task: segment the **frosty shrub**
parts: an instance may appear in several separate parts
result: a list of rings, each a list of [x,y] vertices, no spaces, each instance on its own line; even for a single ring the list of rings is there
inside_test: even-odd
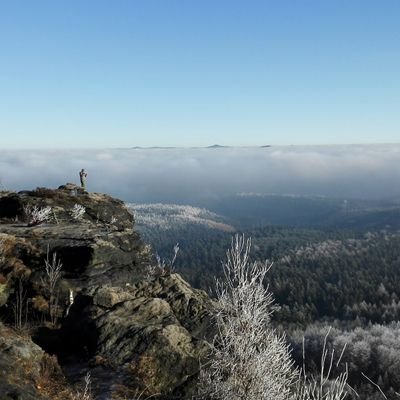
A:
[[[46,207],[39,208],[38,206],[25,206],[24,208],[24,212],[26,216],[28,226],[36,226],[41,224],[50,220],[51,216],[52,208],[48,206]]]
[[[334,365],[334,352],[330,353],[326,347],[326,335],[321,358],[321,369],[318,376],[308,375],[305,368],[295,368],[294,363],[284,337],[280,335],[271,327],[271,316],[274,310],[272,295],[265,283],[265,277],[272,264],[249,261],[251,240],[237,235],[233,238],[231,248],[227,253],[227,260],[223,264],[224,279],[217,282],[217,309],[215,315],[217,334],[211,346],[208,362],[200,369],[199,388],[200,398],[224,400],[343,400],[347,394],[347,366],[344,372],[338,374],[336,379],[332,379]]]
[[[344,345],[337,361],[335,363],[335,352],[334,348],[330,353],[327,347],[327,340],[330,332],[330,328],[324,338],[323,347],[321,357],[321,366],[319,376],[308,375],[305,366],[304,340],[303,343],[303,366],[300,378],[297,383],[296,394],[296,400],[341,400],[345,399],[350,388],[347,383],[348,375],[348,368],[346,363],[344,372],[339,373],[335,379],[331,379],[332,375],[333,369],[339,367],[346,345]]]
[[[294,399],[292,388],[298,378],[298,373],[294,367],[288,348],[283,337],[279,336],[271,326],[270,319],[273,309],[273,299],[271,294],[264,284],[265,276],[270,268],[270,263],[249,262],[250,239],[245,240],[243,236],[236,235],[232,242],[232,247],[227,253],[227,261],[223,264],[224,280],[217,282],[217,294],[218,310],[216,316],[216,322],[218,333],[212,345],[209,363],[200,373],[200,390],[204,398],[227,400],[279,400]]]
[[[167,259],[161,258],[157,253],[155,256],[156,265],[152,264],[147,268],[147,273],[148,277],[157,276],[167,275],[173,272],[175,267],[175,263],[178,253],[180,249],[177,242],[173,248],[172,255],[172,259]]]
[[[49,246],[47,249],[47,256],[45,260],[45,266],[46,278],[45,283],[48,289],[49,295],[49,307],[50,319],[52,327],[56,327],[58,312],[58,297],[57,286],[62,274],[62,265],[61,260],[57,259],[56,253],[54,251],[52,258],[50,258],[49,251]]]
[[[24,276],[18,279],[17,286],[15,292],[15,296],[14,303],[12,306],[14,317],[14,329],[20,332],[24,331],[27,327],[28,321],[28,317],[29,305],[27,295],[27,291],[25,287],[26,282]]]
[[[71,209],[69,213],[71,216],[75,221],[79,221],[82,220],[83,216],[84,215],[86,210],[84,209],[86,208],[81,205],[77,204],[76,203],[72,209]]]
[[[75,393],[72,397],[72,400],[94,400],[94,399],[91,393],[91,376],[90,372],[88,372],[85,377],[85,383],[83,388]]]

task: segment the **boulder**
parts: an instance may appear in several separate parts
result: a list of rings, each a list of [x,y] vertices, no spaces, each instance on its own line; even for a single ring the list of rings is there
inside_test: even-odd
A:
[[[19,334],[15,331],[5,326],[0,321],[0,400],[73,400],[74,390],[68,387],[55,357],[51,357],[48,355],[25,334]]]
[[[194,289],[177,274],[171,274],[123,288],[119,287],[100,287],[81,294],[76,300],[63,327],[64,341],[70,354],[76,352],[86,355],[90,360],[102,360],[100,394],[106,398],[115,398],[132,395],[134,391],[145,391],[146,395],[162,394],[165,399],[178,393],[181,398],[189,398],[195,389],[192,382],[199,370],[200,362],[208,352],[207,339],[214,335],[211,314],[214,304],[204,291]],[[114,373],[104,374],[104,369],[108,369]]]

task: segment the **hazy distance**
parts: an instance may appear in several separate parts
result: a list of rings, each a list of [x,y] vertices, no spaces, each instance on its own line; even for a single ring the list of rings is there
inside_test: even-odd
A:
[[[316,146],[248,147],[188,148],[116,149],[92,150],[0,150],[0,188],[16,191],[38,187],[56,187],[67,182],[78,183],[78,170],[85,168],[88,174],[87,186],[89,191],[108,193],[129,202],[141,203],[156,202],[198,205],[202,206],[208,202],[222,197],[241,193],[310,195],[340,198],[381,199],[400,197],[400,144],[374,145]]]

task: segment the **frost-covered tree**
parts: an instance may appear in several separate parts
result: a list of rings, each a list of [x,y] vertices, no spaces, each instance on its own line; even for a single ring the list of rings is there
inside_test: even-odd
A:
[[[267,263],[249,262],[250,240],[238,235],[232,240],[232,247],[227,253],[227,261],[223,264],[224,280],[217,282],[217,296],[218,310],[216,316],[216,322],[218,333],[213,344],[209,364],[200,373],[200,389],[206,398],[226,400],[281,400],[294,399],[292,387],[298,378],[298,373],[295,369],[287,346],[284,339],[271,327],[270,320],[273,309],[273,302],[272,295],[264,283],[265,277],[271,265]]]
[[[217,308],[215,318],[217,333],[211,347],[208,363],[201,369],[199,382],[200,396],[205,399],[232,400],[343,400],[347,394],[347,369],[332,380],[334,353],[330,354],[326,347],[327,335],[322,350],[320,374],[316,375],[307,374],[305,368],[295,368],[294,363],[284,337],[278,334],[271,324],[271,316],[274,310],[272,295],[265,283],[265,277],[272,264],[249,261],[251,241],[237,234],[232,241],[232,247],[227,253],[227,260],[223,264],[224,279],[217,282]]]

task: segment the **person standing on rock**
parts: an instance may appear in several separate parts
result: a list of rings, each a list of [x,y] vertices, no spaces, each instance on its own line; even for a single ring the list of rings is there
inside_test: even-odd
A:
[[[81,186],[84,190],[86,187],[86,180],[87,174],[83,168],[82,168],[80,172],[79,173],[80,180]]]

